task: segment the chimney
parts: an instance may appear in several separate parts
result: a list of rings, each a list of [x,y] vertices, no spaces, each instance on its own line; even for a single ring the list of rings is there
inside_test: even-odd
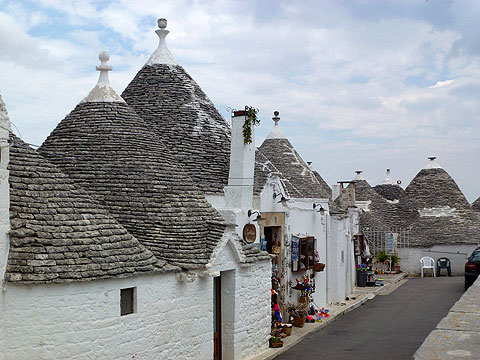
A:
[[[332,185],[332,200],[335,200],[340,196],[341,192],[341,188],[340,184],[336,184]]]
[[[251,121],[248,118],[248,107],[246,110],[234,111],[232,115],[232,130],[229,174],[228,185],[225,190],[226,200],[227,206],[231,208],[239,208],[247,210],[252,208],[255,156],[255,149],[254,124],[250,123],[251,133],[250,138],[244,137],[243,128],[246,121]]]
[[[3,282],[8,255],[9,247],[8,233],[10,229],[10,213],[9,172],[7,168],[9,161],[9,148],[10,144],[9,140],[10,126],[10,122],[6,108],[0,94],[0,283]]]

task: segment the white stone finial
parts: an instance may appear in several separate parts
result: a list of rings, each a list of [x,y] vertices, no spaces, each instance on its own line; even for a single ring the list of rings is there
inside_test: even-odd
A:
[[[358,170],[354,172],[356,173],[356,175],[354,179],[355,180],[364,180],[366,179],[362,176],[362,172],[364,171]]]
[[[4,139],[8,139],[9,137],[9,133],[11,130],[11,128],[9,116],[1,95],[0,96],[0,134],[1,134],[0,138]]]
[[[280,139],[285,138],[278,124],[278,123],[280,120],[279,113],[278,111],[274,111],[274,116],[272,119],[274,122],[275,123],[274,127],[267,137],[267,139]]]
[[[161,29],[165,29],[167,26],[167,20],[164,18],[159,18],[157,21],[158,27]]]
[[[386,171],[386,175],[385,179],[380,183],[383,184],[388,184],[392,185],[396,184],[394,180],[391,176],[390,169],[387,169]]]
[[[159,29],[155,31],[159,38],[159,45],[157,49],[151,56],[145,65],[145,66],[150,65],[161,64],[174,65],[178,65],[178,64],[171,53],[167,47],[165,39],[169,32],[166,28],[167,24],[167,20],[163,18],[159,18],[157,22]]]
[[[278,121],[279,123],[280,117],[278,116],[279,114],[279,112],[278,111],[274,111],[274,117],[272,118],[273,122],[274,120],[275,126],[278,126]]]
[[[112,66],[108,65],[107,63],[110,58],[110,54],[106,51],[101,51],[98,57],[101,63],[100,65],[96,66],[96,70],[100,72],[99,78],[96,86],[91,91],[86,98],[83,99],[82,102],[124,102],[124,100],[112,89],[110,85],[108,72],[112,70]]]
[[[440,169],[442,168],[438,163],[435,156],[430,156],[432,157],[428,157],[429,161],[424,168],[425,169]]]

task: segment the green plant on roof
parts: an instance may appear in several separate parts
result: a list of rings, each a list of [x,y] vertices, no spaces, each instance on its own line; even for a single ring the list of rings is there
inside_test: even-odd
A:
[[[260,120],[257,118],[257,114],[258,110],[252,107],[247,106],[245,107],[246,113],[245,121],[243,125],[243,130],[244,144],[248,144],[252,143],[252,126],[257,126],[260,124]]]

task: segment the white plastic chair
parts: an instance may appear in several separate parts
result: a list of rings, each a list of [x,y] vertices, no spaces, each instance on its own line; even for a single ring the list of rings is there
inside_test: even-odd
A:
[[[423,257],[420,259],[421,267],[421,277],[425,276],[424,275],[423,269],[432,269],[432,273],[434,278],[435,276],[435,261],[433,258],[429,257],[425,256],[427,257]]]

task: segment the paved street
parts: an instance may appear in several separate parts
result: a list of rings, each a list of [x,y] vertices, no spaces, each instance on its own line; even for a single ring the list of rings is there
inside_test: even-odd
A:
[[[375,359],[403,360],[410,359],[424,340],[464,292],[463,277],[446,277],[428,278],[412,278],[390,294],[377,297],[317,332],[311,334],[300,343],[277,358],[278,360],[299,359],[333,359],[337,360],[346,359],[350,360]]]

